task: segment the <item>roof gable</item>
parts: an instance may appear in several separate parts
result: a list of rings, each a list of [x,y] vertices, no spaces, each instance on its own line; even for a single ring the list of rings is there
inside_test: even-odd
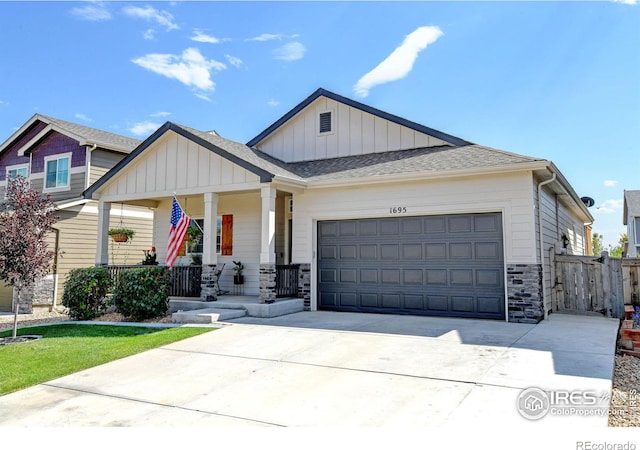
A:
[[[297,181],[301,181],[301,179],[285,169],[283,164],[275,160],[264,158],[256,151],[242,144],[222,138],[216,134],[204,132],[170,122],[166,122],[138,147],[84,192],[85,198],[89,198],[123,170],[133,170],[134,161],[140,160],[144,151],[163,138],[167,133],[172,132],[221,158],[225,161],[238,167],[255,176],[257,181],[262,183],[272,181],[276,175]],[[189,155],[180,155],[187,158]]]
[[[398,125],[435,138],[440,140],[447,144],[458,146],[469,145],[472,143],[462,139],[439,131],[372,107],[323,89],[319,88],[313,93],[258,135],[249,141],[247,145],[251,147],[257,146],[264,141],[298,114],[308,107],[319,98],[323,97],[366,113]]]
[[[74,123],[39,114],[35,114],[3,143],[0,146],[0,154],[18,142],[31,132],[40,124],[41,129],[25,143],[20,143],[19,155],[23,155],[28,152],[44,138],[54,131],[58,132],[71,138],[78,142],[80,146],[91,145],[122,153],[129,153],[141,142],[139,140]]]

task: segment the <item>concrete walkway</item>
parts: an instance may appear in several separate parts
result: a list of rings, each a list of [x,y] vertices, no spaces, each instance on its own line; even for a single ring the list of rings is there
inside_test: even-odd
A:
[[[554,425],[605,428],[613,367],[618,321],[599,317],[555,314],[538,325],[505,323],[494,321],[326,312],[303,312],[270,319],[245,318],[232,320],[215,331],[51,381],[0,398],[0,424],[7,426],[41,426],[224,427],[230,426],[289,427],[388,427],[457,426],[467,423],[500,427]],[[517,411],[523,390],[532,387],[557,392],[566,390],[598,393],[598,400],[587,416],[583,406],[579,412],[563,415],[549,413],[537,421],[527,420]]]

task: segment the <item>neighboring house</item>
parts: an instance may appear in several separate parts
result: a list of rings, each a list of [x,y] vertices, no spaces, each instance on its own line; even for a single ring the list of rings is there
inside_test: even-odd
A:
[[[112,204],[145,202],[156,209],[153,238],[160,260],[164,262],[172,198],[174,193],[190,216],[201,220],[204,229],[202,298],[212,298],[211,280],[215,268],[225,264],[219,283],[224,291],[232,288],[231,262],[238,259],[246,265],[244,293],[270,303],[275,298],[277,266],[284,264],[300,264],[299,296],[304,296],[306,309],[487,318],[536,323],[554,308],[551,299],[550,254],[554,249],[571,254],[584,254],[592,215],[553,162],[478,145],[373,108],[320,88],[247,144],[233,142],[218,135],[167,122],[84,193],[86,198],[98,200],[103,218]],[[101,222],[96,264],[107,264],[106,223]]]
[[[627,226],[627,247],[625,251],[625,256],[631,258],[637,258],[640,253],[640,190],[624,190],[624,201],[623,224]]]
[[[141,141],[42,115],[36,114],[30,119],[0,146],[0,198],[4,199],[7,180],[20,175],[28,178],[31,188],[51,195],[51,199],[57,206],[57,216],[59,220],[54,227],[55,231],[50,235],[49,244],[57,253],[51,275],[38,284],[32,300],[33,305],[51,308],[60,303],[66,274],[73,268],[94,266],[97,241],[97,202],[85,199],[82,194],[88,187],[132,151]],[[142,250],[150,248],[151,242],[153,212],[147,208],[118,205],[110,222],[116,227],[121,222],[138,232],[130,244],[114,244],[112,248],[112,262],[139,263],[144,257]],[[0,290],[0,311],[11,311],[13,290],[1,285]]]

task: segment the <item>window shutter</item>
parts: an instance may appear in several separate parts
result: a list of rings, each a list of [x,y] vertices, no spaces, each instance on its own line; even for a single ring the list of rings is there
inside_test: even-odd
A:
[[[222,215],[221,255],[232,255],[233,233],[233,215]]]

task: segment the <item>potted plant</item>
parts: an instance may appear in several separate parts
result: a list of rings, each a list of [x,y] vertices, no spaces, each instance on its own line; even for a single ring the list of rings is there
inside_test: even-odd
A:
[[[241,261],[233,261],[234,266],[233,269],[235,274],[234,275],[234,284],[236,285],[240,285],[244,284],[244,279],[243,274],[244,266]]]
[[[112,228],[108,230],[108,235],[116,242],[126,242],[134,237],[135,233],[135,230],[123,227],[118,228]]]

